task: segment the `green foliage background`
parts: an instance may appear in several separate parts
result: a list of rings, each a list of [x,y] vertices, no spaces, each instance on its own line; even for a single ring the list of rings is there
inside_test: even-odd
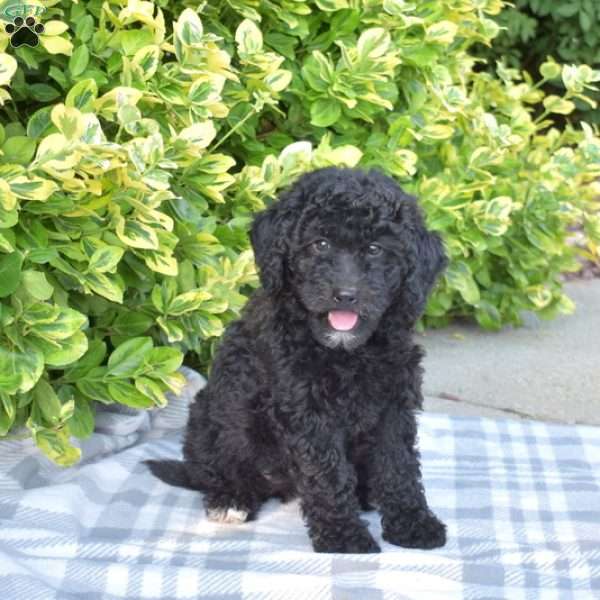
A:
[[[600,66],[600,4],[594,0],[561,0],[554,2],[543,0],[517,0],[506,8],[495,19],[502,29],[491,47],[484,48],[481,53],[493,68],[496,60],[501,60],[510,66],[525,69],[535,75],[543,62],[550,56],[567,63],[579,63],[597,67]],[[577,109],[585,119],[596,123],[600,122],[600,113],[592,106],[584,102],[576,102]],[[549,82],[548,89],[563,87],[559,78]],[[596,101],[600,100],[600,93],[592,93],[591,97]]]
[[[592,68],[545,63],[538,83],[515,70],[500,68],[498,78],[474,71],[469,49],[475,43],[488,44],[497,33],[501,0],[447,0],[416,3],[402,0],[234,0],[210,2],[125,0],[78,2],[55,0],[43,3],[45,31],[37,48],[11,48],[4,33],[0,43],[0,436],[25,424],[43,451],[60,464],[71,464],[80,455],[69,439],[92,433],[94,402],[117,402],[140,408],[163,405],[166,390],[178,391],[183,381],[177,370],[184,355],[205,365],[226,323],[236,317],[257,278],[246,234],[252,215],[304,170],[332,164],[381,168],[422,200],[431,227],[442,232],[452,262],[427,308],[426,323],[437,325],[459,315],[474,316],[482,326],[493,329],[519,321],[523,309],[548,317],[574,308],[561,290],[560,271],[576,268],[574,249],[564,244],[570,224],[584,222],[591,256],[597,256],[600,220],[593,210],[600,167],[600,142],[591,126],[553,128],[553,115],[568,115],[600,77]],[[545,96],[540,86],[559,76],[565,84],[565,96]]]

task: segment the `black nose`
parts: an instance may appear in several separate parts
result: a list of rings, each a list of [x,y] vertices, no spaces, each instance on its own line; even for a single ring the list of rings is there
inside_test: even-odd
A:
[[[333,298],[336,303],[355,304],[357,301],[357,292],[356,288],[339,288],[334,291]]]

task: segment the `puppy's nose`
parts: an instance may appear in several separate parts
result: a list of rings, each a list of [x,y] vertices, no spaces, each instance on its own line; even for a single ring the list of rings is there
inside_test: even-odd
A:
[[[339,288],[334,291],[333,298],[336,303],[353,304],[357,302],[357,288]]]

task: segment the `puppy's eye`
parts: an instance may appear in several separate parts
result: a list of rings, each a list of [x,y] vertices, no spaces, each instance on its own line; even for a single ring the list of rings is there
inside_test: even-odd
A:
[[[313,242],[312,246],[315,251],[319,253],[323,253],[327,252],[330,248],[330,245],[328,241],[324,239],[321,239],[314,242]]]
[[[377,244],[370,244],[367,249],[367,252],[369,256],[377,256],[379,255],[383,252],[383,248]]]

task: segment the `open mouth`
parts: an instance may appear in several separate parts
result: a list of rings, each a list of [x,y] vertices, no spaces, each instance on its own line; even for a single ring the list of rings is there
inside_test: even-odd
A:
[[[355,312],[351,311],[333,310],[328,312],[328,321],[332,328],[338,331],[350,331],[355,327],[359,319],[359,315]]]

